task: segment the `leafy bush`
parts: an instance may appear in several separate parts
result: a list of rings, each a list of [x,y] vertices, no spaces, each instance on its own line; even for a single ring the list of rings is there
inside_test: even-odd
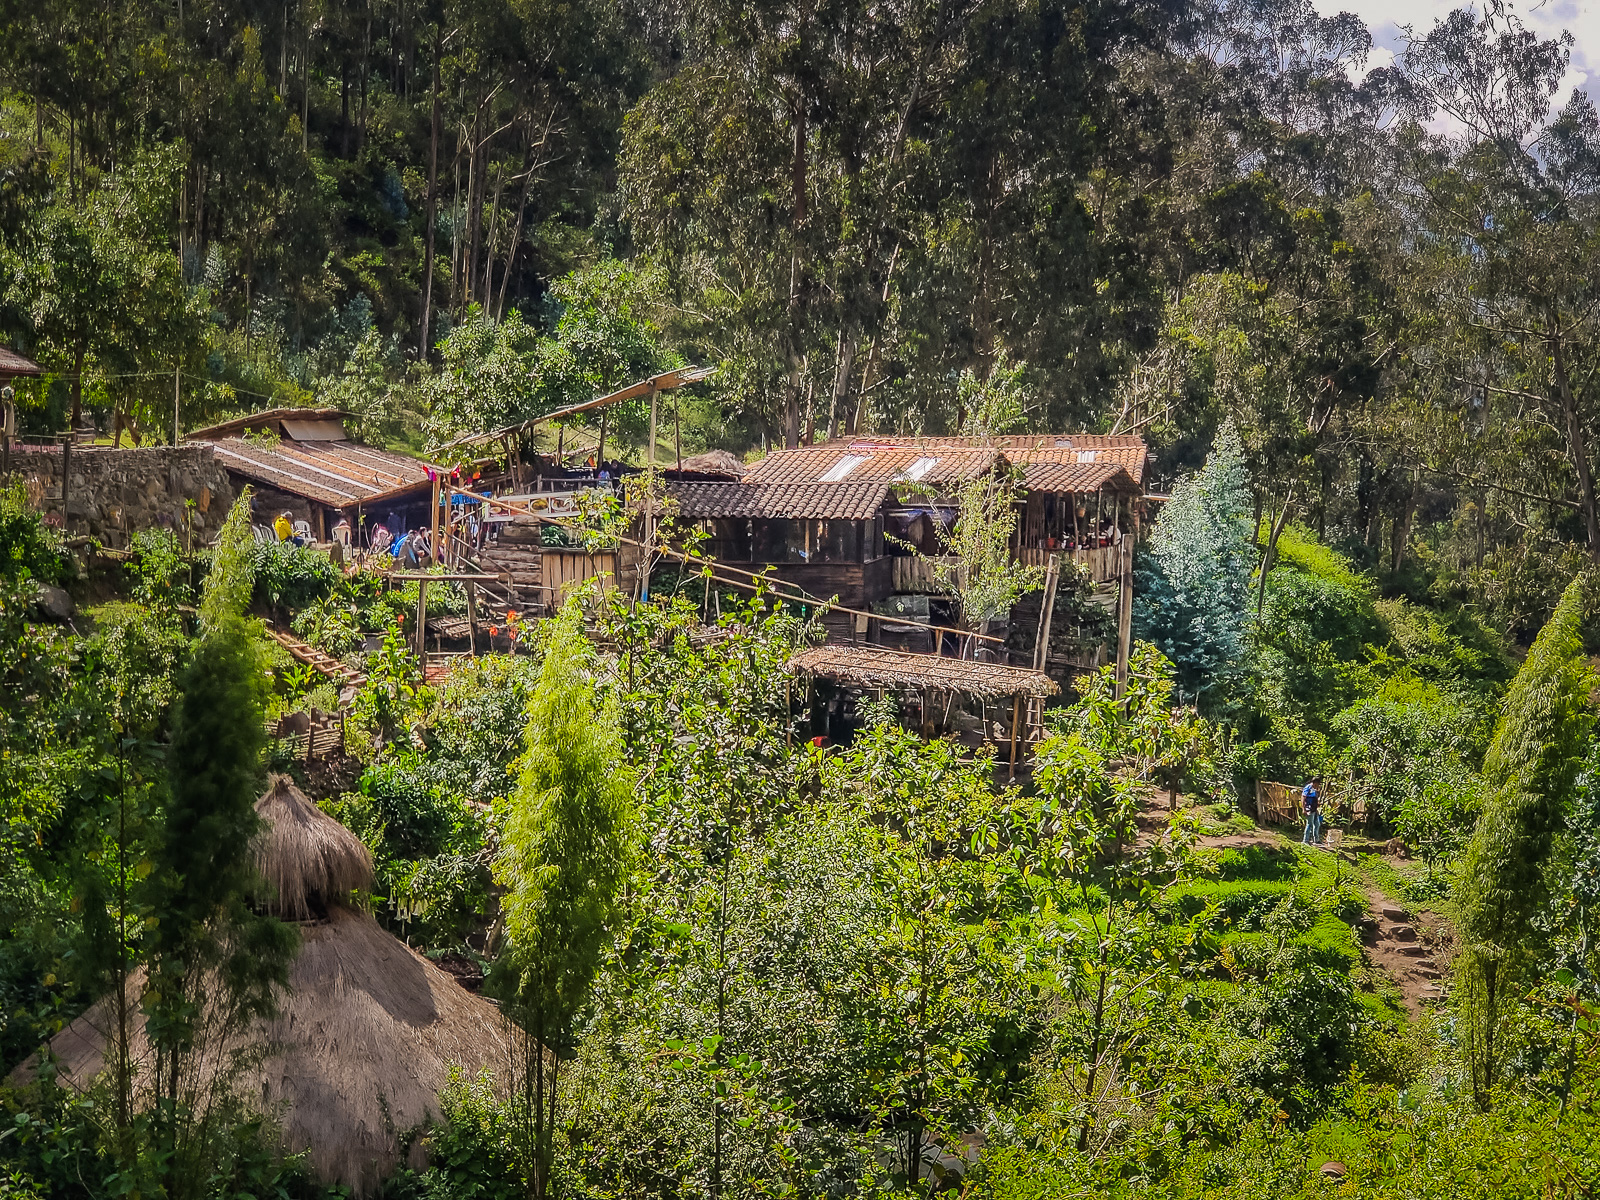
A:
[[[255,580],[253,597],[256,602],[299,609],[328,595],[340,581],[341,574],[325,553],[312,547],[299,547],[290,542],[256,543],[251,545],[251,559]]]
[[[59,533],[45,526],[28,501],[27,493],[21,480],[0,486],[0,577],[11,579],[34,579],[47,583],[58,583],[68,574],[70,567]]]
[[[390,761],[366,769],[359,782],[360,793],[369,803],[372,816],[381,827],[384,849],[393,857],[415,859],[439,854],[446,848],[462,809],[461,803],[419,777],[415,763]]]
[[[132,568],[135,575],[133,595],[138,602],[152,608],[175,609],[178,605],[192,603],[194,590],[187,576],[187,566],[182,556],[176,535],[171,530],[153,529],[135,533],[131,538]]]

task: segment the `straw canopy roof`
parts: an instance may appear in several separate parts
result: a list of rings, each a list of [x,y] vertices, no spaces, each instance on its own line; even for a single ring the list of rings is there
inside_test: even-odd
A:
[[[375,873],[370,852],[358,837],[310,801],[285,774],[272,776],[270,788],[254,807],[266,825],[254,845],[257,868],[269,886],[266,906],[277,915],[292,920],[306,920],[352,893],[369,891]]]
[[[301,926],[301,945],[275,1019],[258,1021],[226,1046],[208,1048],[201,1070],[211,1077],[239,1051],[251,1050],[231,1084],[240,1097],[279,1121],[287,1149],[307,1152],[318,1179],[367,1197],[399,1164],[402,1137],[440,1112],[439,1096],[456,1065],[470,1075],[489,1068],[505,1079],[516,1042],[512,1029],[495,1004],[462,988],[455,979],[378,926],[371,916],[336,902],[327,905],[327,920]],[[290,912],[318,897],[337,899],[371,883],[371,862],[358,840],[284,779],[278,778],[256,807],[270,825],[257,849],[258,860]],[[51,1040],[50,1049],[60,1062],[59,1085],[86,1091],[105,1067],[115,1025],[113,998],[107,995]],[[152,1054],[137,1001],[143,975],[130,981],[135,1016],[130,1047],[135,1064],[148,1064]],[[12,1082],[24,1082],[38,1066],[35,1058],[13,1072]]]
[[[790,671],[827,679],[850,686],[871,688],[920,689],[927,688],[961,693],[990,699],[1014,696],[1046,697],[1057,693],[1060,687],[1045,674],[1022,668],[926,654],[842,645],[823,645],[797,653],[789,662]]]

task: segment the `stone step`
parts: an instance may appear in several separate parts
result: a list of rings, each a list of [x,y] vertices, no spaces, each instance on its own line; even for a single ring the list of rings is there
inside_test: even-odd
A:
[[[1382,915],[1390,920],[1403,922],[1409,920],[1409,915],[1405,910],[1389,905],[1382,905],[1379,910]]]
[[[1413,942],[1417,940],[1417,934],[1414,928],[1408,925],[1399,925],[1392,928],[1389,932],[1389,936],[1399,942]]]
[[[1416,958],[1428,957],[1428,952],[1427,948],[1419,944],[1408,944],[1396,947],[1397,952],[1404,956]]]

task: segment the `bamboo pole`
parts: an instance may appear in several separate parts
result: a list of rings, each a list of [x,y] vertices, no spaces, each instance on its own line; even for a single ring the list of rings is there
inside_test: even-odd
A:
[[[441,482],[437,472],[433,472],[432,485],[432,509],[430,539],[430,552],[431,562],[436,567],[439,563],[439,542],[440,522],[439,518],[441,487]]]
[[[1019,726],[1022,697],[1019,693],[1013,699],[1013,708],[1010,735],[1010,780],[1015,781],[1018,752],[1018,726]]]
[[[1132,590],[1131,557],[1132,547],[1130,538],[1124,535],[1118,553],[1120,571],[1116,681],[1116,697],[1120,700],[1126,692],[1131,641]]]
[[[649,600],[650,561],[655,534],[654,499],[655,473],[656,469],[658,390],[652,381],[649,391],[650,399],[650,416],[648,458],[646,478],[646,502],[644,551],[640,567],[640,595],[642,600]]]
[[[421,576],[418,580],[419,586],[418,601],[416,621],[416,653],[421,667],[425,674],[426,662],[426,647],[425,643],[426,625],[426,597],[429,578]]]

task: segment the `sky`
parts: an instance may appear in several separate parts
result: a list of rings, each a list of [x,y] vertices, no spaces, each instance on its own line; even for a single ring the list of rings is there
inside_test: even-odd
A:
[[[1546,38],[1556,38],[1564,28],[1576,38],[1571,51],[1571,68],[1556,103],[1562,103],[1573,88],[1585,88],[1593,98],[1600,100],[1600,8],[1600,0],[1546,0],[1542,4],[1519,0],[1509,5],[1533,31]],[[1388,65],[1403,48],[1402,26],[1410,24],[1419,36],[1455,8],[1464,6],[1464,0],[1453,3],[1448,0],[1313,0],[1318,11],[1325,16],[1344,11],[1353,12],[1364,20],[1373,34],[1373,50],[1366,67],[1370,69]]]

